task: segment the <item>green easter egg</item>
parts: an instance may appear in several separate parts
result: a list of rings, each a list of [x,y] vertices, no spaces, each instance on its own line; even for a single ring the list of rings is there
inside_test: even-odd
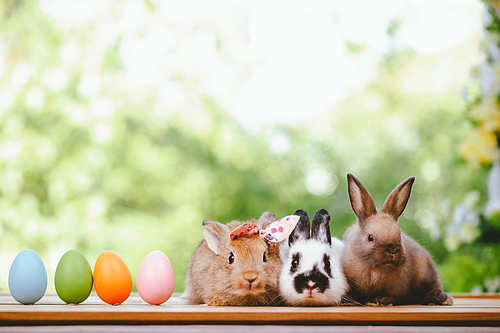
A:
[[[63,255],[58,264],[56,269],[54,282],[56,291],[59,297],[65,302],[69,304],[76,304],[85,301],[91,293],[93,280],[92,277],[92,270],[87,260],[82,253],[73,249],[68,251]]]

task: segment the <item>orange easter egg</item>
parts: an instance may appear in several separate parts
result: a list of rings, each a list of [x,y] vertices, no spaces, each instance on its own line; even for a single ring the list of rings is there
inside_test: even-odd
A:
[[[96,261],[94,269],[94,287],[100,299],[109,304],[120,304],[127,300],[131,293],[132,287],[132,279],[130,271],[123,260],[115,253],[111,251],[104,251],[99,256]]]

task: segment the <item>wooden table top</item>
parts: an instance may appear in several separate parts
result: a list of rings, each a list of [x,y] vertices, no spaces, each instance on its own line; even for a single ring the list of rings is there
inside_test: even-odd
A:
[[[192,304],[175,294],[164,305],[154,306],[146,303],[134,292],[127,301],[120,305],[107,305],[100,300],[96,294],[92,294],[86,301],[78,305],[67,305],[54,294],[46,295],[34,305],[20,305],[8,294],[0,294],[0,326],[23,325],[187,325],[360,325],[384,325],[459,326],[465,325],[480,326],[500,326],[500,295],[484,296],[454,295],[455,301],[453,306],[422,306],[418,305],[406,306],[378,307],[352,306],[322,307],[215,307]]]

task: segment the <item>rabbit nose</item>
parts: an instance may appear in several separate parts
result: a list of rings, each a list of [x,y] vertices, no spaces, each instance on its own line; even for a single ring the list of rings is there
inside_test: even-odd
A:
[[[249,283],[250,284],[251,284],[257,279],[255,278],[246,278],[246,279]]]
[[[318,287],[318,283],[314,281],[310,281],[312,280],[308,281],[308,286],[310,290],[314,289]]]
[[[389,256],[391,261],[395,261],[396,259],[396,255],[399,253],[400,249],[398,248],[393,249],[395,248],[391,249],[387,249],[386,251]]]
[[[258,276],[256,273],[252,272],[248,272],[243,275],[243,276],[246,281],[248,281],[249,284],[251,284],[257,280]]]

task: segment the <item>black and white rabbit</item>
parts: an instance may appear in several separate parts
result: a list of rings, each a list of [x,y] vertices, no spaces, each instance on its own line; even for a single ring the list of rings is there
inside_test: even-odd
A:
[[[329,225],[330,217],[329,213],[324,209],[317,210],[312,221],[312,227],[310,231],[310,222],[307,212],[299,209],[292,215],[299,215],[300,219],[295,229],[289,237],[289,241],[282,244],[280,248],[280,255],[282,262],[282,268],[279,282],[280,294],[286,304],[297,306],[327,306],[340,304],[348,288],[348,284],[342,270],[341,257],[344,247],[343,242],[336,238],[330,236],[330,229]]]

